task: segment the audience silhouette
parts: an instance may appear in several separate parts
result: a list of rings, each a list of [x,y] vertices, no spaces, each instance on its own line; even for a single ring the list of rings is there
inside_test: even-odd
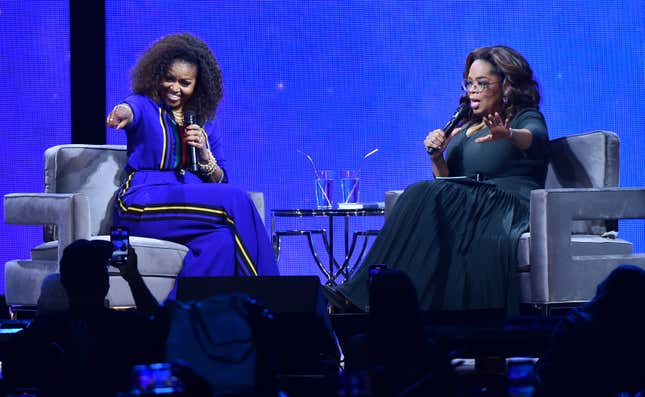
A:
[[[161,362],[166,329],[163,311],[146,286],[137,269],[137,255],[131,248],[128,262],[119,269],[122,277],[128,282],[139,311],[120,311],[106,308],[105,300],[109,287],[108,265],[112,250],[110,242],[97,240],[77,240],[65,249],[60,264],[60,280],[69,304],[64,312],[40,311],[27,328],[17,334],[6,354],[3,366],[4,381],[8,389],[35,388],[38,396],[81,395],[112,396],[131,389],[131,370],[135,364]],[[570,312],[555,328],[547,351],[537,364],[536,391],[537,396],[614,396],[624,392],[634,395],[645,390],[645,367],[641,364],[645,353],[645,270],[633,266],[623,265],[614,270],[598,287],[595,297],[587,304]],[[399,270],[383,269],[373,274],[369,282],[369,307],[367,333],[354,336],[347,348],[346,374],[367,374],[365,396],[457,396],[456,378],[447,353],[426,336],[415,287],[407,275]],[[209,395],[202,380],[184,374],[181,378],[189,389]]]
[[[598,286],[596,294],[590,302],[579,309],[572,310],[554,329],[549,348],[537,364],[537,396],[614,396],[624,392],[634,395],[645,390],[645,367],[642,362],[645,357],[645,271],[635,266],[624,265],[617,268]]]
[[[434,395],[449,396],[454,395],[454,373],[447,353],[443,352],[435,343],[427,338],[424,331],[422,316],[415,288],[410,279],[403,271],[384,269],[374,274],[369,281],[369,301],[368,328],[366,333],[354,337],[348,352],[346,369],[351,372],[359,373],[362,369],[368,372],[370,396],[423,396]]]
[[[109,287],[108,265],[113,246],[107,241],[93,240],[77,240],[65,248],[60,264],[60,280],[65,290],[69,304],[68,310],[59,313],[39,312],[28,327],[16,335],[3,366],[5,381],[10,389],[19,389],[25,387],[35,387],[39,396],[62,396],[89,395],[110,396],[130,388],[132,367],[136,364],[159,361],[163,336],[158,327],[146,314],[151,313],[159,306],[137,272],[136,253],[131,249],[128,262],[121,271],[142,311],[121,311],[105,308],[105,300]]]

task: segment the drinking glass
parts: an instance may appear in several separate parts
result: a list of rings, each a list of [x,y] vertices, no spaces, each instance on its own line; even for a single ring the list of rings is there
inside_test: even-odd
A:
[[[345,203],[359,203],[359,174],[357,170],[343,170],[341,174],[341,183],[342,201]]]
[[[315,173],[316,178],[315,179],[316,196],[317,208],[321,209],[326,208],[332,208],[333,200],[333,194],[334,178],[333,171],[329,170],[317,170]]]

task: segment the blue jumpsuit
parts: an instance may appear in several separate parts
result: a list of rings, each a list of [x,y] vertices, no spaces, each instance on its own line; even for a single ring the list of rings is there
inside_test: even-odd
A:
[[[132,235],[168,240],[183,244],[189,248],[180,277],[248,275],[277,275],[278,271],[265,227],[252,201],[244,191],[224,183],[205,182],[198,176],[186,170],[186,146],[182,141],[183,129],[175,121],[169,109],[146,96],[132,95],[123,100],[133,109],[134,118],[126,128],[128,147],[127,177],[120,188],[115,205],[115,225],[128,226]],[[221,134],[208,134],[207,145],[224,171],[223,182],[227,182],[221,145]]]

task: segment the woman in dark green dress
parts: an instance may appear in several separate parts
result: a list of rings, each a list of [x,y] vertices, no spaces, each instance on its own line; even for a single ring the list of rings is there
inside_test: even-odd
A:
[[[407,272],[415,284],[423,310],[503,309],[515,313],[519,303],[519,286],[516,277],[516,251],[520,235],[528,230],[530,190],[543,188],[548,160],[547,152],[548,134],[544,119],[538,109],[540,97],[530,66],[520,54],[506,46],[476,48],[466,59],[463,86],[465,93],[460,101],[471,106],[463,125],[446,138],[441,130],[431,131],[424,141],[425,149],[436,148],[430,156],[435,180],[416,183],[408,187],[401,196],[362,265],[351,279],[335,290],[360,309],[366,309],[368,301],[367,282],[369,265],[382,264]],[[457,176],[471,177],[467,179],[440,179]]]

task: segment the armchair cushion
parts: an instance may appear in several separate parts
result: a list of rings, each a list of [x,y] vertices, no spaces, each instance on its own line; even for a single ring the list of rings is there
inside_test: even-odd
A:
[[[46,276],[42,281],[40,290],[38,295],[28,297],[26,302],[33,302],[32,299],[37,299],[38,312],[45,313],[61,312],[68,309],[68,298],[65,290],[60,281],[60,273],[53,273]],[[131,294],[130,288],[115,268],[115,272],[110,272],[110,289],[106,298],[111,307],[126,307],[131,306],[134,299]],[[164,300],[174,285],[174,279],[155,277],[145,277],[144,281],[156,299],[160,302]]]
[[[130,241],[137,254],[140,273],[145,276],[157,276],[174,277],[179,273],[184,258],[188,251],[187,247],[183,245],[168,241],[136,236],[131,236]],[[42,244],[32,249],[31,254],[33,260],[44,261],[57,261],[57,253],[58,241],[50,241]],[[109,236],[96,236],[89,239],[109,240]]]
[[[579,188],[602,187],[617,187],[619,180],[619,138],[615,133],[604,131],[595,131],[586,133],[562,137],[550,141],[549,146],[551,158],[544,188]]]
[[[545,189],[572,188],[592,188],[617,187],[619,183],[619,138],[615,133],[606,131],[595,131],[587,133],[567,136],[549,141],[550,161],[545,183]],[[605,220],[576,220],[572,223],[571,230],[573,234],[601,234],[609,230],[614,229],[617,225],[613,224],[608,228]]]
[[[54,146],[45,151],[45,193],[81,193],[91,198],[88,209],[90,216],[86,219],[89,223],[90,235],[108,235],[112,220],[112,212],[115,195],[125,175],[123,170],[127,160],[127,154],[126,147],[122,145],[86,145],[75,144]],[[48,235],[44,240],[49,241],[55,239],[55,235]]]
[[[55,311],[65,310],[67,303],[67,298],[57,278],[48,280],[48,276],[58,274],[58,241],[51,241],[42,244],[32,249],[32,260],[16,260],[5,263],[5,279],[7,302],[14,306],[33,306],[37,301],[40,309]],[[135,236],[131,236],[131,243],[137,253],[139,266],[139,270],[152,293],[160,302],[166,299],[174,285],[176,276],[181,269],[188,248],[183,245],[167,241]],[[107,298],[111,306],[132,306],[134,301],[127,283],[120,276],[118,269],[110,267],[110,288]],[[109,240],[109,236],[96,236],[90,239]]]
[[[40,294],[40,287],[44,279],[49,275],[58,271],[58,263],[54,261],[28,260],[13,260],[5,263],[5,294],[7,298],[7,304],[14,306],[33,306],[37,301]]]
[[[608,238],[595,235],[573,235],[570,240],[571,244],[571,253],[572,257],[596,256],[609,255],[632,255],[632,242],[617,238]],[[518,245],[518,272],[531,272],[529,249],[530,243],[530,233],[524,233],[520,238]]]

